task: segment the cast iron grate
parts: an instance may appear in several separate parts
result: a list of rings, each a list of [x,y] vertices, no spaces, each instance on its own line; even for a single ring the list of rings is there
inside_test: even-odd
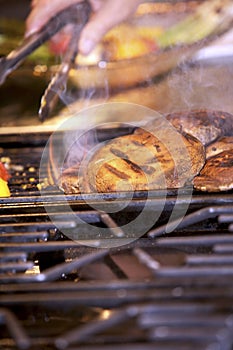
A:
[[[11,182],[14,193],[11,198],[1,200],[0,231],[0,348],[8,350],[38,349],[97,350],[121,349],[202,350],[230,350],[233,346],[233,284],[232,280],[233,274],[233,199],[231,193],[227,193],[203,196],[198,194],[194,194],[189,210],[174,232],[165,233],[167,221],[163,218],[140,238],[120,247],[100,249],[73,241],[62,232],[68,229],[81,230],[67,212],[62,211],[64,198],[58,193],[50,194],[45,198],[39,196],[38,187],[38,163],[42,146],[38,144],[27,152],[27,147],[12,147],[2,153],[10,157],[13,164],[22,166],[22,157],[25,161],[23,177],[16,172],[20,170],[15,168]],[[90,224],[109,228],[109,236],[114,239],[114,229],[123,230],[118,226],[117,218],[93,209],[79,196],[66,196],[76,216]],[[131,202],[127,209],[129,213],[140,211],[144,202],[143,195],[138,195]],[[165,214],[170,213],[177,198],[173,194],[167,198]],[[44,207],[45,201],[47,206],[51,207],[59,225],[59,230],[50,219]],[[160,203],[160,198],[156,196],[151,199],[149,209],[152,215]],[[19,189],[32,173],[33,169],[35,181],[32,187]],[[114,198],[106,196],[97,195],[92,198],[88,197],[89,203]],[[117,199],[125,201],[124,193]]]
[[[187,226],[169,235],[156,237],[155,232],[162,228],[156,228],[143,237],[128,245],[113,249],[97,249],[81,245],[64,237],[42,213],[27,216],[7,215],[2,216],[0,244],[1,318],[1,334],[0,347],[7,349],[131,349],[181,349],[231,349],[233,342],[232,336],[233,318],[232,302],[233,290],[232,278],[233,274],[233,237],[230,231],[222,233],[222,225],[231,228],[230,212],[233,210],[233,206],[216,207],[218,227],[214,232],[201,233],[195,227],[192,213],[189,227],[187,217],[185,218]],[[99,213],[92,213],[92,222],[101,220]],[[71,224],[68,217],[63,223],[64,227]],[[21,202],[18,211],[25,211]],[[200,210],[196,211],[198,219]],[[214,211],[205,209],[206,213]],[[77,214],[84,215],[83,211]]]

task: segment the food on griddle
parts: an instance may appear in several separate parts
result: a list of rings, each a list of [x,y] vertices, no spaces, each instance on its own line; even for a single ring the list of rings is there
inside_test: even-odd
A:
[[[229,113],[218,111],[206,110],[198,110],[186,111],[168,114],[166,117],[172,124],[176,128],[181,132],[189,133],[195,137],[199,140],[206,146],[221,137],[233,134],[233,116]]]
[[[231,150],[233,150],[233,136],[225,136],[227,137],[223,137],[211,144],[206,148],[206,157],[207,159],[220,153],[224,151]]]
[[[204,150],[202,145],[199,141],[188,135],[180,135],[181,141],[177,143],[174,136],[173,155],[169,150],[166,143],[162,142],[155,136],[145,131],[140,135],[129,135],[118,138],[109,142],[95,153],[88,165],[87,170],[87,181],[92,191],[96,188],[98,192],[137,190],[148,190],[170,188],[178,188],[183,186],[195,176],[200,170],[204,164],[205,158]],[[188,153],[188,157],[184,152],[184,147]]]
[[[189,135],[182,135],[176,132],[171,133],[168,141],[164,141],[144,130],[141,130],[141,134],[132,134],[116,138],[110,141],[95,151],[91,158],[86,160],[86,166],[79,177],[77,167],[66,169],[63,173],[58,182],[59,187],[63,189],[65,193],[73,193],[81,191],[90,192],[108,192],[138,190],[147,190],[173,188],[179,188],[190,182],[203,166],[205,161],[205,151],[203,145],[196,139]]]
[[[214,192],[227,191],[233,189],[233,149],[229,150],[226,150],[212,157],[207,160],[205,165],[198,176],[194,178],[193,183],[195,189],[201,191]]]
[[[9,197],[10,195],[10,191],[8,185],[8,181],[10,177],[4,165],[0,161],[0,197]]]
[[[64,171],[56,183],[66,193],[93,192],[109,192],[139,190],[176,189],[192,183],[196,190],[213,192],[233,189],[233,116],[225,112],[205,110],[196,110],[188,112],[173,113],[164,118],[156,118],[136,130],[131,134],[119,137],[106,142],[94,150],[93,154],[85,159],[81,172],[77,163]],[[167,121],[172,121],[173,128]],[[50,164],[54,163],[50,159]]]

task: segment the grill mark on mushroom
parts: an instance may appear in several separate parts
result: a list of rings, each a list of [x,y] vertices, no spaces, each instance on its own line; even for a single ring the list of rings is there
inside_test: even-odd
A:
[[[144,172],[149,175],[153,174],[155,171],[155,169],[151,166],[145,165],[140,168],[144,171],[142,172]]]
[[[131,168],[134,172],[138,173],[142,173],[142,171],[140,167],[135,163],[132,161],[128,159],[123,159]]]
[[[111,147],[110,151],[116,156],[123,159],[128,159],[128,155],[124,152],[121,151],[116,148]]]
[[[128,175],[121,171],[117,169],[113,166],[107,163],[105,163],[104,166],[108,171],[115,175],[124,180],[128,180],[131,178]]]

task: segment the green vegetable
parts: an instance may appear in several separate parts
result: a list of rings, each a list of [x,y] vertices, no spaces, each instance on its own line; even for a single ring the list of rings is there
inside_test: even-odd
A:
[[[211,35],[220,33],[228,27],[233,20],[233,6],[231,0],[209,0],[198,6],[197,10],[182,21],[166,30],[157,40],[158,43],[161,48],[165,48],[176,45],[185,44],[192,44],[199,41],[209,37]]]

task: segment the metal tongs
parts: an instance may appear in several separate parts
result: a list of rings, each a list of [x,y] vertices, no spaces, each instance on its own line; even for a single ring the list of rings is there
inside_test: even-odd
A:
[[[69,71],[74,62],[78,52],[78,39],[82,29],[88,20],[90,15],[91,9],[90,4],[86,1],[84,1],[70,6],[59,12],[56,16],[52,17],[40,31],[33,34],[27,38],[14,50],[5,57],[0,57],[0,84],[3,84],[8,75],[13,71],[19,67],[19,66],[26,58],[30,54],[47,41],[67,24],[72,23],[74,27],[68,48],[65,53],[60,66],[57,72],[50,82],[41,100],[41,105],[39,111],[39,117],[41,121],[45,120],[54,106],[60,93],[66,89],[66,87]]]

